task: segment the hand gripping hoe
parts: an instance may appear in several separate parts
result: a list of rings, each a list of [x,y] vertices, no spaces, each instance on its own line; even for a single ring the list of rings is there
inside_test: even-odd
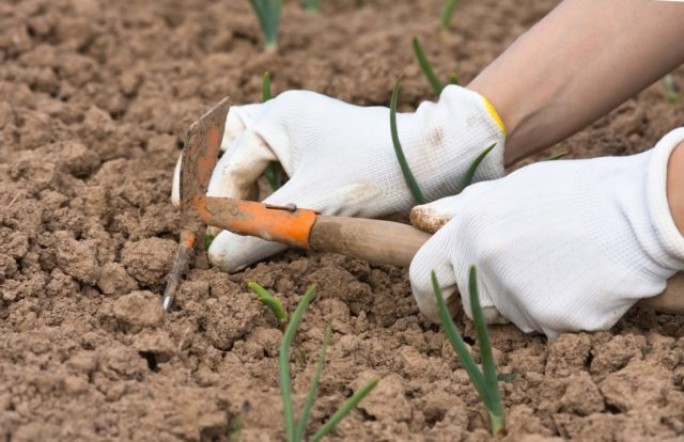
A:
[[[189,127],[183,154],[180,179],[181,221],[180,246],[164,293],[163,306],[165,311],[169,311],[184,271],[189,262],[196,243],[206,225],[222,228],[241,235],[254,236],[300,248],[338,253],[363,259],[376,264],[407,266],[421,245],[430,238],[430,234],[408,225],[388,221],[319,215],[316,211],[298,208],[294,205],[278,206],[227,198],[207,197],[206,192],[211,175],[217,161],[229,103],[229,98],[225,98]],[[680,273],[669,279],[666,290],[658,296],[640,301],[640,306],[668,313],[684,313],[684,274]]]

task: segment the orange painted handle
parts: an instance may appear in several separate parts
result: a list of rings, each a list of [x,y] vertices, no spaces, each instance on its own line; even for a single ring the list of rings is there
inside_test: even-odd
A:
[[[317,216],[315,211],[287,207],[273,206],[261,203],[224,198],[196,196],[192,198],[192,203],[199,213],[202,222],[209,225],[223,228],[237,234],[253,236],[302,248],[309,248],[309,234]]]

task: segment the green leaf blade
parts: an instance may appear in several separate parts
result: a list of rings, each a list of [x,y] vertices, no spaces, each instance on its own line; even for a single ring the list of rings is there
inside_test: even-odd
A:
[[[264,172],[264,176],[272,189],[274,191],[278,190],[282,185],[280,177],[280,168],[278,162],[271,162]],[[264,103],[272,99],[271,80],[269,72],[265,72],[262,81],[262,102]]]
[[[203,246],[205,251],[208,251],[212,243],[215,238],[215,236],[207,233],[204,235],[203,242]]]
[[[268,101],[272,98],[271,89],[271,81],[270,74],[269,72],[265,72],[263,76],[262,83],[262,102],[264,103]]]
[[[563,151],[550,155],[549,157],[541,159],[540,161],[553,161],[561,159],[565,157],[568,153],[567,151]]]
[[[486,386],[483,374],[477,366],[474,359],[467,350],[465,343],[452,318],[445,303],[435,272],[433,270],[431,275],[432,279],[433,290],[437,300],[439,312],[440,321],[447,337],[473,384],[476,390],[481,397],[486,394]]]
[[[339,408],[328,420],[310,439],[311,442],[316,442],[325,436],[352,410],[357,406],[359,402],[371,392],[378,384],[380,380],[379,378],[372,378],[371,380],[358,390],[346,401]]]
[[[324,338],[310,388],[304,403],[295,434],[295,440],[298,441],[303,440],[311,409],[315,400],[320,379],[323,367],[325,362],[327,349],[331,339],[332,331],[330,326],[327,326],[325,332]]]
[[[264,172],[264,176],[271,188],[275,191],[279,189],[282,184],[280,178],[280,168],[278,162],[272,162],[271,161]]]
[[[265,42],[265,47],[269,49],[275,49],[277,46],[277,36],[282,8],[282,0],[250,0],[250,3],[257,17]]]
[[[482,398],[490,415],[496,417],[497,426],[500,425],[503,429],[504,421],[504,414],[498,382],[498,377],[486,323],[482,309],[479,300],[479,294],[477,282],[477,271],[474,265],[469,269],[469,294],[474,324],[480,349],[480,355],[482,363],[484,380],[487,392],[487,396]],[[494,428],[495,420],[490,418],[493,434],[498,434],[499,430]]]
[[[318,11],[320,8],[320,4],[321,0],[303,0],[302,3],[303,8],[307,11],[314,12]]]
[[[672,74],[667,74],[663,79],[663,87],[665,91],[666,96],[668,100],[671,104],[675,104],[679,102],[684,96],[684,92],[678,92],[674,82],[674,78]]]
[[[451,84],[456,85],[460,85],[460,79],[458,74],[454,72],[452,72],[449,76],[449,78],[448,83]]]
[[[467,170],[462,182],[462,190],[472,184],[475,174],[478,168],[487,155],[493,150],[497,143],[495,142],[489,146],[481,153],[475,159],[471,164]]]
[[[445,32],[449,30],[452,20],[457,8],[458,4],[458,0],[445,0],[443,5],[440,23],[441,30]]]
[[[412,42],[414,53],[421,69],[431,86],[433,90],[437,95],[441,94],[444,86],[435,73],[425,54],[417,37],[413,37]]]
[[[267,306],[275,315],[281,325],[287,324],[289,319],[288,315],[283,306],[281,300],[275,297],[267,290],[256,282],[248,282],[248,288],[257,295],[257,299],[263,304]]]
[[[296,430],[291,389],[291,379],[289,365],[289,353],[291,345],[299,323],[303,315],[316,292],[317,284],[311,284],[295,310],[287,327],[282,340],[279,352],[279,369],[280,381],[286,427],[286,438],[288,442],[294,442]]]
[[[400,142],[397,127],[397,106],[401,83],[401,78],[398,78],[395,84],[392,94],[390,104],[390,128],[392,140],[396,156],[406,183],[417,204],[424,204],[428,201],[424,197],[412,172],[409,167]]]

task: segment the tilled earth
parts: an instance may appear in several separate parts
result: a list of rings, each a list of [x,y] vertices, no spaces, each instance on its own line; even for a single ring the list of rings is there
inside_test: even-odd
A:
[[[383,377],[379,387],[334,431],[331,440],[489,440],[486,421],[476,394],[441,331],[418,315],[404,269],[377,266],[341,256],[292,251],[231,276],[210,267],[200,253],[180,291],[176,309],[168,318],[161,315],[160,294],[177,246],[178,214],[169,201],[172,172],[188,125],[217,100],[229,94],[236,104],[259,101],[262,73],[272,73],[275,92],[298,88],[314,90],[361,105],[386,104],[396,75],[405,75],[402,108],[410,110],[422,100],[435,98],[413,59],[410,38],[417,34],[442,78],[456,71],[465,83],[557,2],[543,0],[463,1],[449,36],[437,33],[441,1],[326,0],[319,14],[304,13],[296,1],[286,2],[278,54],[263,53],[257,24],[246,0],[116,0],[2,0],[0,11],[0,439],[7,441],[96,440],[283,440],[284,429],[278,384],[277,353],[282,334],[271,314],[246,289],[246,281],[257,281],[280,295],[291,311],[312,280],[321,287],[301,325],[292,356],[295,398],[302,404],[327,323],[334,332],[310,430],[325,420],[346,397],[373,375]],[[491,334],[503,378],[503,394],[511,440],[680,440],[684,435],[684,317],[634,310],[610,332],[567,334],[550,344],[539,335],[524,335],[511,326],[492,327]],[[684,104],[669,104],[659,83],[552,151],[568,150],[570,158],[630,154],[646,149],[671,128],[683,124]],[[461,316],[456,319],[476,354],[471,324]],[[674,80],[684,83],[681,70]]]

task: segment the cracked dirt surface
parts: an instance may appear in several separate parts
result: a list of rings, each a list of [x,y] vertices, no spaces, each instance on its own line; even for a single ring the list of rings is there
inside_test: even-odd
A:
[[[171,177],[187,126],[217,100],[229,94],[236,104],[259,101],[262,72],[272,72],[274,92],[298,88],[310,89],[363,105],[386,105],[396,74],[404,74],[402,108],[410,109],[433,96],[412,55],[410,38],[417,34],[441,77],[456,70],[465,83],[557,2],[547,0],[462,2],[451,34],[440,39],[436,32],[440,1],[374,1],[328,0],[320,14],[305,14],[294,1],[285,6],[278,55],[261,52],[258,27],[247,2],[223,0],[158,0],[154,2],[87,0],[3,0],[0,9],[0,439],[8,441],[81,440],[282,440],[283,421],[277,379],[277,355],[281,334],[275,319],[247,292],[246,281],[256,281],[280,295],[291,311],[312,280],[321,287],[301,325],[292,357],[295,399],[302,403],[327,323],[334,333],[311,422],[316,427],[372,375],[382,376],[381,385],[334,432],[330,440],[489,441],[485,418],[475,392],[439,328],[419,316],[404,270],[333,255],[290,251],[231,276],[209,267],[204,256],[198,256],[178,295],[177,310],[164,319],[159,298],[177,244],[178,214],[169,201]],[[524,335],[511,326],[492,327],[494,353],[504,377],[503,394],[511,440],[680,440],[684,435],[684,317],[633,310],[612,331],[563,335],[551,344],[538,335]],[[568,150],[570,158],[629,154],[643,150],[684,120],[684,104],[669,105],[658,83],[553,150]],[[457,321],[468,341],[474,343],[472,326],[459,314]],[[674,78],[683,84],[681,69]]]

